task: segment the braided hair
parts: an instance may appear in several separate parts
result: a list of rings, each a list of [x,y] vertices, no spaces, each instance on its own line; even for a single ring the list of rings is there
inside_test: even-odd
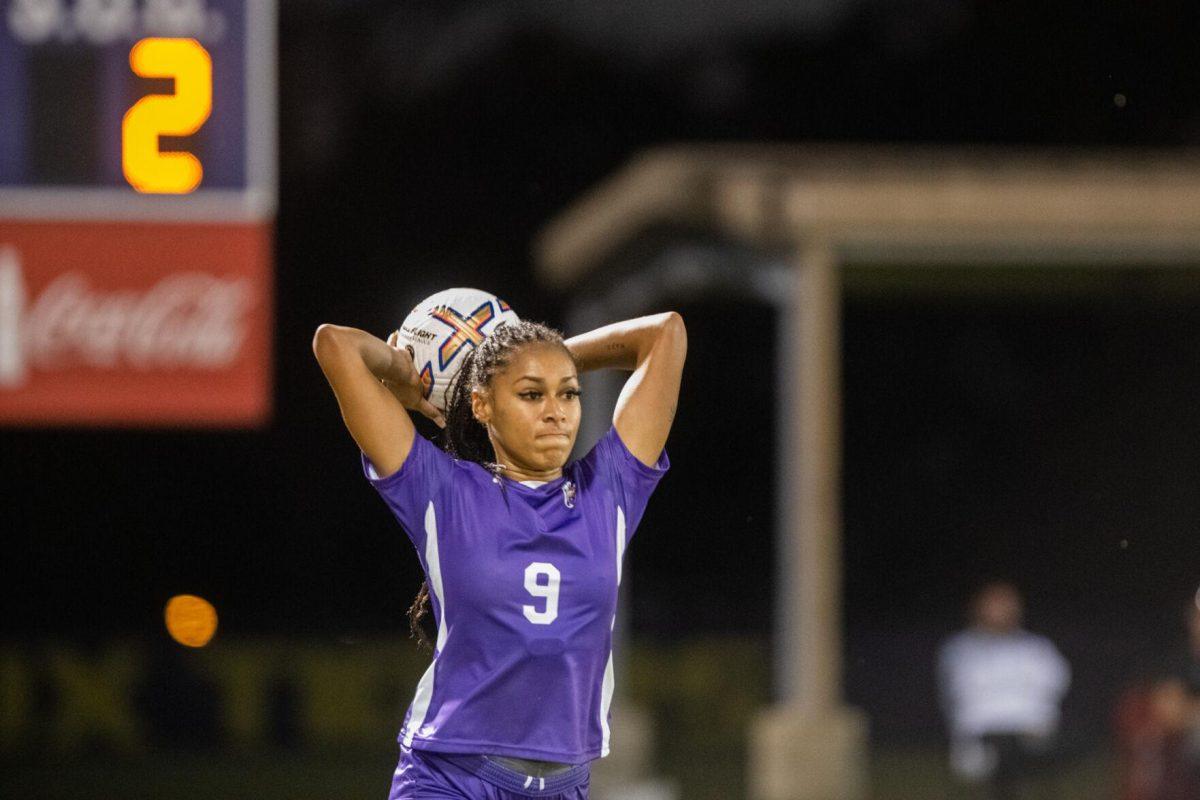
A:
[[[539,343],[555,345],[571,356],[560,332],[543,324],[529,321],[500,325],[479,344],[466,353],[459,371],[449,387],[442,447],[455,458],[477,463],[497,475],[500,466],[495,463],[495,453],[485,426],[475,419],[472,407],[472,391],[489,387],[495,375],[504,369],[523,346]],[[432,621],[424,620],[429,614],[430,602],[428,582],[424,582],[407,613],[412,634],[422,648],[434,651]]]

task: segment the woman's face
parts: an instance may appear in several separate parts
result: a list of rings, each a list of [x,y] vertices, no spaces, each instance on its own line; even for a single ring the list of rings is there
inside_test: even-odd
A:
[[[474,392],[472,397],[475,416],[487,426],[498,460],[510,463],[525,473],[545,473],[560,470],[565,465],[576,439],[581,413],[578,375],[574,363],[562,347],[548,343],[532,343],[522,347],[513,354],[507,366],[495,374],[487,390]]]

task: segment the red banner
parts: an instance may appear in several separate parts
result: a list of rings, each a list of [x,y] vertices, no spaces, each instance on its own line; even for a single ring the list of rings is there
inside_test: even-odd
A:
[[[270,414],[272,227],[268,224],[58,223],[0,222],[0,424],[172,425],[247,426],[262,424]]]

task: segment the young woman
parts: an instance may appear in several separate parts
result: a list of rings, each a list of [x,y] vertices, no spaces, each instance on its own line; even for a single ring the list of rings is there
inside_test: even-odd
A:
[[[420,681],[400,735],[401,755],[391,788],[390,799],[506,800],[533,797],[586,800],[589,762],[608,753],[610,704],[613,693],[612,632],[623,553],[668,462],[664,447],[675,413],[686,350],[686,332],[680,315],[670,312],[610,325],[566,340],[546,326],[526,322],[500,327],[468,354],[443,414],[425,400],[409,353],[357,329],[322,324],[314,339],[314,352],[337,398],[346,427],[362,451],[364,471],[411,538],[428,578],[412,614],[413,624],[429,604],[437,627],[434,660]],[[632,370],[614,410],[613,426],[585,457],[567,465],[581,418],[578,373],[601,368]],[[409,411],[426,415],[444,428],[445,452],[416,433]]]

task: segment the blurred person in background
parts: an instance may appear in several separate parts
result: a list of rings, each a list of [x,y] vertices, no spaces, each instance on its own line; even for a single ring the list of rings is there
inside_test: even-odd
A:
[[[1165,669],[1158,670],[1156,678],[1133,687],[1124,693],[1118,706],[1116,723],[1121,767],[1121,800],[1200,800],[1200,592],[1186,611],[1188,634],[1186,645],[1167,661]]]
[[[1023,601],[1014,585],[997,581],[984,586],[971,601],[971,626],[949,638],[940,649],[938,668],[939,688],[950,737],[950,765],[955,776],[968,786],[977,788],[993,800],[1005,800],[1016,797],[1025,776],[1049,760],[1059,727],[1061,702],[1070,682],[1069,664],[1049,639],[1022,629]]]
[[[1188,605],[1186,615],[1188,634],[1187,644],[1176,657],[1175,675],[1184,684],[1188,692],[1193,699],[1200,699],[1200,591],[1198,591],[1193,602]]]
[[[401,757],[392,782],[390,800],[512,800],[529,797],[587,800],[590,761],[608,755],[610,704],[613,692],[612,632],[623,554],[668,463],[664,447],[675,415],[686,351],[686,333],[680,315],[670,312],[609,325],[566,340],[556,331],[526,320],[498,327],[467,352],[443,414],[428,401],[408,350],[353,328],[323,324],[315,334],[313,349],[334,393],[349,432],[362,451],[363,471],[411,538],[428,579],[409,614],[415,634],[431,606],[437,629],[433,661],[418,686],[400,736]],[[614,409],[612,427],[583,458],[568,464],[581,418],[579,373],[604,367],[632,371]],[[408,411],[422,413],[444,427],[444,450],[419,435]]]

